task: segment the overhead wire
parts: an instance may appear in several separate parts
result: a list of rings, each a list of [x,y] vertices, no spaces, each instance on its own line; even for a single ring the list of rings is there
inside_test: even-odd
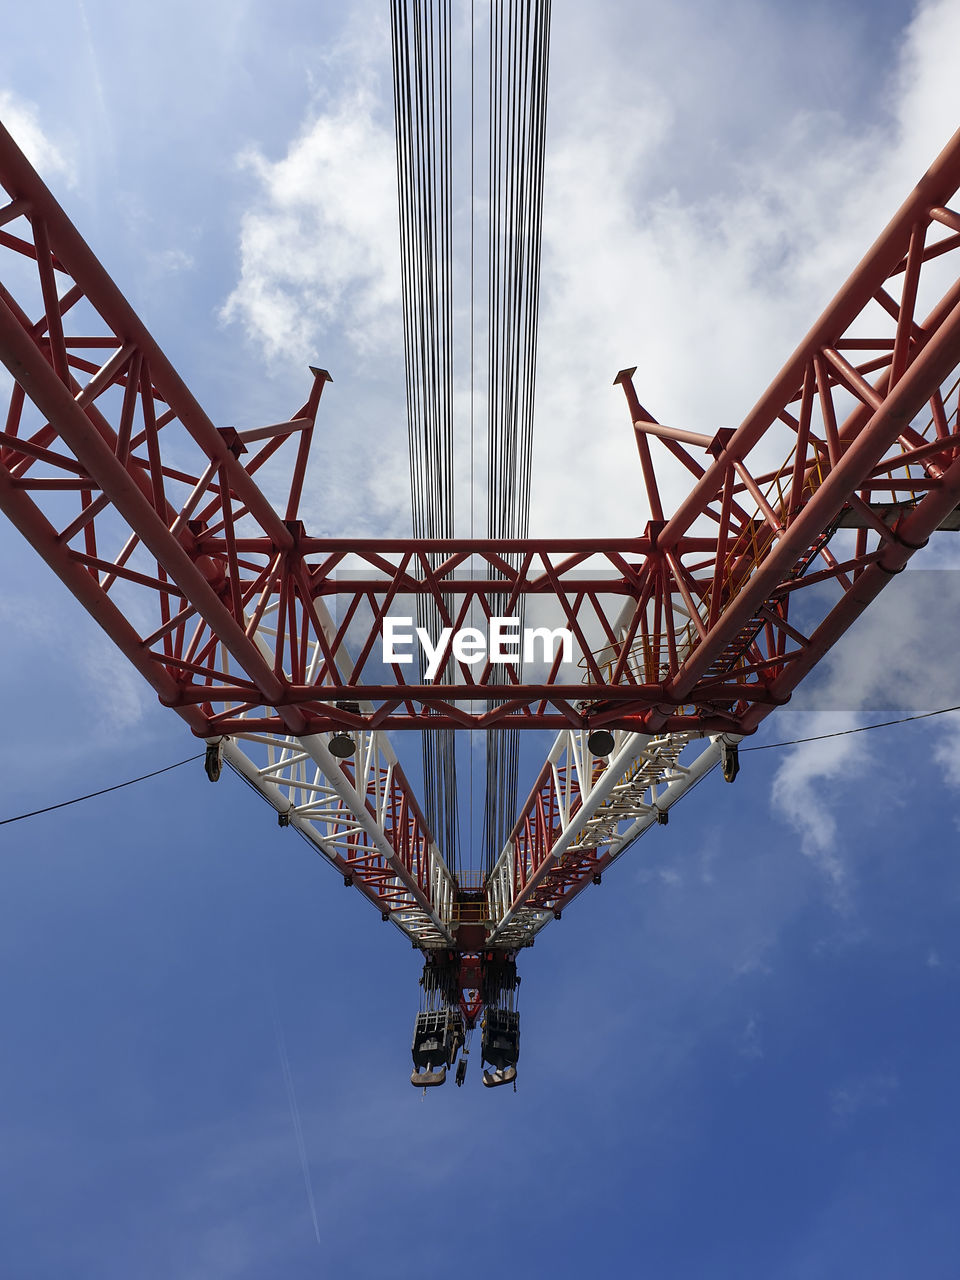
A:
[[[770,743],[763,743],[739,748],[741,753],[782,748],[901,725],[960,711],[960,704],[929,711],[810,736]],[[23,820],[75,804],[137,784],[201,759],[206,753],[200,753],[135,778],[94,791],[71,799],[18,815],[0,820],[0,826]],[[246,777],[231,765],[231,770],[257,794],[261,794]]]
[[[960,705],[957,705],[874,723],[780,742],[758,744],[746,747],[740,746],[739,752],[760,751],[797,745],[855,734],[877,729],[886,728],[941,715],[960,710]]]
[[[4,819],[0,819],[0,826],[9,824],[66,807],[134,785],[178,768],[203,758],[206,752],[202,752],[195,755],[129,780],[100,789],[77,797]]]

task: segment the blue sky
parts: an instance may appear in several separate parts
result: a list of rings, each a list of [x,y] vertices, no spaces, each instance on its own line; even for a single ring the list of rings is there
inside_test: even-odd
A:
[[[946,717],[850,738],[746,755],[735,787],[712,775],[522,957],[523,1044],[518,1092],[444,1088],[423,1099],[406,1083],[419,957],[231,775],[211,788],[197,763],[141,786],[0,829],[0,944],[4,1021],[0,1074],[0,1272],[15,1278],[413,1276],[457,1264],[462,1275],[636,1273],[651,1279],[956,1276],[956,1147],[960,734]],[[634,532],[646,520],[625,412],[610,383],[618,368],[637,363],[639,397],[665,421],[706,431],[739,420],[959,121],[955,5],[762,3],[583,6],[556,0],[554,22],[533,532],[567,532]],[[9,13],[0,55],[0,111],[216,422],[246,426],[274,420],[303,402],[308,360],[330,368],[306,512],[316,532],[402,532],[408,517],[391,162],[386,4],[209,3],[132,6],[89,0]],[[193,754],[195,742],[107,648],[95,627],[12,531],[0,529],[0,647],[5,665],[1,818],[97,788]],[[832,656],[803,705],[777,713],[758,744],[957,701],[952,540],[943,534],[909,585]],[[298,1151],[296,1115],[308,1158],[316,1229]]]

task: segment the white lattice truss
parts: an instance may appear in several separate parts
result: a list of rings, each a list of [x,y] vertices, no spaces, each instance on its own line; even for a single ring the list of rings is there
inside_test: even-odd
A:
[[[723,735],[707,738],[691,733],[676,733],[653,737],[629,733],[615,734],[615,749],[606,768],[600,769],[589,750],[586,731],[568,731],[559,734],[548,757],[561,830],[545,859],[533,866],[533,847],[528,841],[525,855],[518,854],[519,840],[509,840],[488,882],[489,913],[495,924],[489,941],[494,945],[518,947],[527,944],[555,914],[560,898],[534,906],[524,905],[516,886],[532,886],[544,881],[552,872],[577,863],[584,853],[605,848],[604,867],[609,866],[652,826],[663,822],[670,808],[720,762]],[[525,865],[517,866],[518,855],[525,858]]]
[[[270,802],[284,824],[296,829],[351,883],[361,890],[416,946],[427,948],[453,944],[453,936],[446,922],[452,918],[455,883],[436,844],[413,812],[414,801],[406,784],[398,786],[400,775],[397,757],[384,731],[351,730],[357,750],[347,763],[330,753],[330,735],[288,736],[251,732],[222,740],[223,758]],[[263,654],[272,654],[275,637],[269,610],[254,636]],[[313,642],[307,678],[315,678],[325,658],[318,642]],[[320,601],[317,610],[330,644],[335,633],[334,623]]]

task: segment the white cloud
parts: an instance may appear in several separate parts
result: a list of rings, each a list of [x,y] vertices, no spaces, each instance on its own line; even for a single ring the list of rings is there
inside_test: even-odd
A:
[[[640,76],[612,51],[599,58],[587,47],[580,92],[552,105],[545,204],[543,310],[538,379],[538,434],[534,471],[534,530],[597,533],[602,499],[602,527],[637,532],[646,518],[646,504],[625,404],[609,385],[618,368],[636,364],[639,400],[666,423],[706,432],[738,423],[938,151],[960,113],[960,84],[945,52],[956,45],[960,11],[943,1],[924,7],[906,37],[902,62],[890,77],[889,116],[868,122],[818,108],[813,94],[786,111],[758,66],[760,53],[774,55],[815,34],[816,18],[765,31],[766,45],[746,58],[736,46],[738,15],[712,50],[700,84],[688,84],[689,96],[674,92],[673,80],[686,66],[677,19],[676,46],[646,59]],[[752,147],[736,150],[714,127],[715,116],[728,117],[737,106],[753,123]],[[689,486],[685,474],[668,470],[668,509]],[[702,136],[689,130],[699,114]],[[696,5],[679,6],[691,17]]]
[[[944,733],[934,749],[934,760],[940,767],[946,780],[951,786],[960,787],[960,726],[953,724]]]
[[[820,107],[813,78],[785,77],[784,69],[815,53],[818,72],[836,82],[862,75],[855,39],[839,46],[815,14],[802,21],[750,6],[719,23],[708,7],[686,0],[663,17],[638,69],[636,46],[613,37],[626,14],[617,5],[587,19],[576,6],[559,7],[554,19],[545,198],[544,261],[531,531],[535,534],[633,534],[648,517],[623,397],[609,385],[618,368],[636,362],[639,398],[664,421],[708,432],[739,421],[942,144],[942,121],[958,114],[960,93],[940,51],[958,21],[946,3],[927,5],[902,41],[901,63],[890,72],[886,116],[861,116]],[[258,189],[241,222],[241,275],[223,309],[269,356],[313,360],[342,339],[355,355],[396,355],[401,339],[394,144],[382,47],[372,51],[351,26],[324,63],[329,87],[279,160],[250,147],[242,158]],[[458,523],[466,521],[466,419],[458,408]],[[668,509],[687,490],[689,476],[668,459],[664,473]],[[404,412],[400,385],[380,440],[400,440]],[[393,494],[395,460],[388,444],[379,470]],[[705,42],[691,46],[690,24],[703,28]],[[352,82],[337,79],[339,65],[351,65]]]
[[[955,621],[960,603],[960,577],[952,570],[911,570],[895,578],[827,655],[795,695],[792,708],[778,713],[774,733],[777,739],[808,737],[924,713],[960,700],[960,679],[955,660]],[[849,844],[841,852],[834,809],[855,782],[864,778],[871,767],[873,750],[890,739],[860,733],[798,745],[786,751],[773,781],[772,806],[800,834],[802,850],[825,870],[835,890],[848,890],[851,867]],[[936,720],[913,727],[893,727],[876,733],[917,735],[906,741],[927,747],[934,731],[933,758],[950,784],[960,787],[960,726],[947,716],[941,728]],[[893,802],[889,792],[882,797],[883,803]],[[908,755],[917,748],[903,747]],[[940,534],[947,541],[954,534]]]
[[[889,1106],[899,1086],[899,1079],[894,1071],[877,1071],[845,1082],[830,1091],[830,1107],[835,1118],[841,1123],[846,1123],[865,1110],[873,1110]]]
[[[76,177],[71,163],[40,123],[38,108],[34,104],[7,90],[0,90],[0,116],[5,126],[33,166],[43,176],[61,172],[67,179],[72,186]]]
[[[78,655],[78,668],[96,708],[96,727],[105,735],[113,735],[133,728],[143,719],[150,690],[140,675],[106,637],[97,637],[84,644]]]
[[[837,822],[830,805],[850,781],[863,776],[869,766],[869,754],[863,735],[858,734],[799,745],[791,748],[777,770],[771,792],[773,806],[799,834],[803,852],[817,864],[829,879],[837,905],[845,901],[849,871],[848,865],[836,848]],[[852,726],[855,717],[822,712],[807,722],[803,736],[841,731]]]
[[[746,1060],[753,1061],[761,1059],[764,1055],[761,1021],[757,1015],[750,1015],[740,1036],[739,1055]]]
[[[929,147],[943,147],[958,127],[960,94],[954,54],[960,37],[960,9],[950,0],[929,0],[919,5],[915,17],[906,34],[896,85],[898,95],[899,153],[903,159],[927,152],[931,161],[934,154]]]
[[[383,120],[381,106],[370,87],[357,83],[347,88],[334,102],[311,116],[283,158],[273,162],[253,147],[240,160],[258,182],[255,203],[243,216],[241,227],[241,277],[222,310],[223,319],[239,321],[270,357],[289,355],[301,362],[315,360],[320,338],[329,333],[340,334],[362,354],[372,355],[399,338],[399,266],[393,131]]]
[[[76,746],[75,754],[82,755],[92,746],[114,741],[119,732],[132,730],[143,720],[153,695],[140,675],[104,634],[90,622],[73,612],[64,615],[61,595],[55,591],[49,603],[42,593],[34,594],[25,589],[18,595],[0,596],[0,625],[13,663],[18,667],[29,661],[49,664],[59,679],[76,692],[70,696],[85,718],[84,742]],[[61,638],[68,633],[71,641],[65,645]],[[74,750],[61,743],[61,751]]]
[[[193,255],[181,248],[167,248],[169,249],[151,252],[148,257],[151,266],[158,275],[167,275],[193,270],[195,263]]]

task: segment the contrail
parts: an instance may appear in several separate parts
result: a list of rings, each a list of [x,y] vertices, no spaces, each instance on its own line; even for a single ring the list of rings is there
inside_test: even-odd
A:
[[[77,0],[77,5],[86,41],[91,76],[98,104],[102,124],[106,127],[114,156],[116,149],[115,138],[110,124],[111,116],[108,110],[99,60],[84,0]]]
[[[273,999],[273,1010],[279,1053],[288,1100],[304,1181],[310,1212],[318,1244],[322,1245],[310,1172],[302,1124],[278,1009],[275,992],[271,991]]]

